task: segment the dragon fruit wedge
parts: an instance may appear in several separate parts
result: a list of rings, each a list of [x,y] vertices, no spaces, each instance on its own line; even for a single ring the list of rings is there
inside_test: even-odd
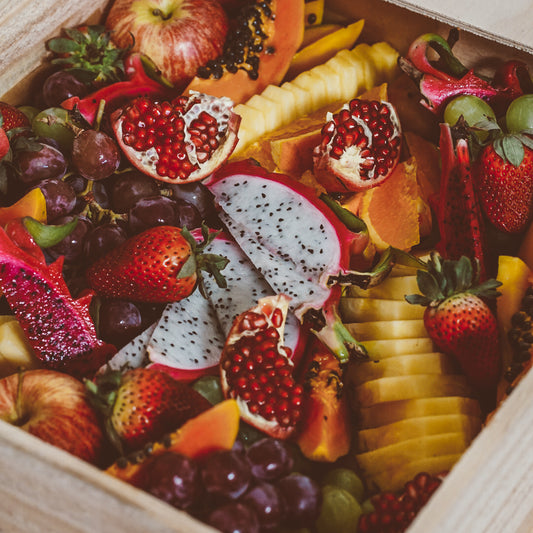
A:
[[[347,229],[329,207],[315,195],[315,191],[283,175],[269,173],[251,161],[240,161],[227,165],[208,179],[205,184],[213,194],[220,209],[220,217],[238,244],[277,294],[284,294],[290,298],[290,308],[303,323],[310,322],[312,331],[345,363],[351,355],[366,356],[364,349],[349,333],[340,321],[336,309],[343,280],[357,277],[357,273],[349,271],[350,253],[354,242],[362,236]],[[362,276],[367,284],[371,278]]]
[[[64,281],[62,274],[63,258],[48,266],[36,244],[32,253],[27,252],[15,244],[4,230],[0,228],[0,288],[24,331],[37,357],[46,368],[62,371],[78,377],[92,376],[116,351],[115,347],[98,339],[88,308],[92,297],[92,292],[77,300],[73,299]]]

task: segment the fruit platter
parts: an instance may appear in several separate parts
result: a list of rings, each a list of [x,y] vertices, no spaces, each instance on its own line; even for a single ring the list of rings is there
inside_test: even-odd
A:
[[[475,28],[454,9],[430,12],[406,2],[331,0],[102,0],[79,2],[45,0],[29,4],[26,18],[0,0],[8,24],[0,30],[0,42],[15,42],[0,61],[0,516],[3,530],[14,532],[142,532],[315,533],[530,532],[533,521],[533,350],[533,53],[526,38],[516,44],[507,28]]]

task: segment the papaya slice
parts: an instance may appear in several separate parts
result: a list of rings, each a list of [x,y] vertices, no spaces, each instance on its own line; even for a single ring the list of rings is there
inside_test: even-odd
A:
[[[249,75],[247,65],[237,68],[235,72],[229,72],[226,68],[220,77],[203,78],[196,76],[190,83],[185,92],[196,91],[219,97],[226,96],[232,99],[235,104],[244,102],[254,95],[261,92],[270,84],[278,85],[283,79],[295,54],[302,43],[304,32],[304,0],[272,0],[270,6],[271,16],[262,18],[262,31],[268,36],[262,45],[263,51],[256,56],[258,63],[256,72],[251,66],[254,75]],[[233,39],[231,30],[228,39]]]
[[[232,449],[235,442],[239,428],[240,414],[237,402],[231,398],[216,405],[197,416],[189,420],[166,438],[153,444],[149,451],[145,450],[127,457],[121,457],[107,469],[106,473],[134,485],[138,474],[141,470],[143,463],[147,458],[166,452],[178,453],[190,458],[200,458],[217,451]]]

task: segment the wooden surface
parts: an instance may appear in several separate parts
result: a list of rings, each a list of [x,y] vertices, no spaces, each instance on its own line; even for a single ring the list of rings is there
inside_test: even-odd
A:
[[[166,533],[203,533],[211,530],[182,513],[129,486],[107,476],[88,465],[0,421],[0,530],[12,533],[87,533],[91,532]],[[533,373],[529,374],[509,398],[487,428],[479,436],[410,529],[410,533],[531,533],[533,529]],[[473,61],[487,56],[524,58],[532,64],[532,57],[525,53],[533,50],[532,21],[533,0],[508,0],[504,2],[490,0],[397,0],[396,4],[408,6],[412,11],[405,11],[386,0],[328,0],[329,7],[355,18],[363,16],[367,19],[364,37],[370,40],[387,39],[401,50],[421,32],[446,30],[460,20],[473,31],[462,38],[459,50]],[[0,94],[17,98],[16,91],[10,91],[39,65],[45,53],[43,42],[57,33],[59,27],[71,26],[84,21],[89,13],[102,13],[108,0],[0,0]],[[497,45],[478,37],[479,34],[496,37],[515,48]],[[429,19],[420,15],[420,4],[431,11]]]
[[[473,32],[498,39],[513,46],[532,52],[533,48],[533,0],[388,0],[388,1],[448,22],[459,25]]]

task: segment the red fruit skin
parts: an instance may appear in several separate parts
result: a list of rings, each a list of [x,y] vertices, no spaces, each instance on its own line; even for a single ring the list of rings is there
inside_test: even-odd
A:
[[[105,255],[88,268],[86,276],[91,287],[99,294],[115,298],[126,298],[132,301],[163,303],[181,300],[191,294],[195,287],[197,279],[196,273],[190,276],[178,279],[178,274],[191,253],[190,245],[182,235],[180,228],[171,226],[158,226],[149,229],[129,239],[121,246]]]
[[[0,113],[3,119],[2,128],[6,132],[12,129],[20,127],[27,127],[30,125],[29,120],[24,113],[15,107],[11,105],[4,102],[0,102]]]
[[[101,466],[105,441],[104,434],[96,413],[88,403],[85,394],[85,387],[80,381],[64,373],[45,369],[37,369],[18,374],[14,374],[0,380],[0,419],[17,426],[39,438],[87,461]],[[22,386],[18,383],[22,378]]]
[[[449,297],[437,305],[429,305],[426,309],[424,316],[424,323],[429,335],[438,349],[443,352],[455,356],[472,386],[478,391],[485,392],[495,389],[500,376],[501,360],[497,322],[491,310],[477,295],[463,293]]]
[[[506,161],[497,154],[492,144],[484,149],[475,168],[476,187],[482,208],[490,221],[496,228],[508,233],[518,233],[525,229],[533,217],[533,150],[524,145],[524,158],[521,164],[517,167]]]
[[[211,404],[199,393],[187,385],[176,380],[166,373],[155,369],[140,368],[125,372],[117,395],[110,421],[121,440],[127,450],[138,450],[148,443],[159,439],[165,434],[175,430],[189,419],[210,408]]]

